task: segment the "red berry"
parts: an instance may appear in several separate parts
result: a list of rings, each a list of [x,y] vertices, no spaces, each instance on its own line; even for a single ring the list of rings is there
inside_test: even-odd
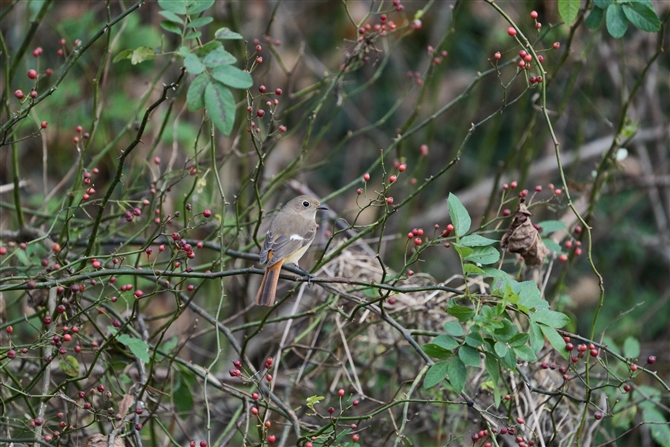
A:
[[[636,371],[638,368],[639,367],[635,364],[631,364],[630,367],[631,371]]]
[[[354,442],[358,442],[360,438],[360,437],[358,434],[354,434],[352,437],[352,439]]]
[[[345,393],[344,389],[339,389],[338,392],[338,396],[342,397],[346,394]]]
[[[597,349],[591,349],[590,351],[590,355],[593,357],[597,357],[599,353]]]
[[[251,409],[251,413],[254,415],[258,415],[259,411],[256,407],[252,407]]]
[[[524,423],[524,419],[520,417],[516,419],[518,420],[517,421],[518,423],[523,425]]]
[[[567,351],[572,351],[574,349],[574,345],[573,344],[568,342],[565,347]]]
[[[506,217],[511,215],[511,211],[508,209],[504,209],[502,214]]]
[[[554,42],[552,46],[554,48],[552,49],[556,49],[560,48],[560,43],[558,42]]]
[[[259,88],[259,92],[263,93],[267,90],[265,85],[260,85]]]
[[[406,169],[406,165],[404,164],[400,164],[398,167],[399,172],[404,172]]]
[[[424,144],[420,146],[420,152],[422,156],[427,156],[428,154],[428,146]]]
[[[530,17],[533,19],[537,19],[538,18],[538,14],[537,11],[533,11],[530,13]]]
[[[496,60],[500,60],[501,58],[501,54],[500,52],[496,52],[494,55],[494,57]]]
[[[389,182],[392,183],[394,183],[396,181],[397,177],[395,175],[391,175],[389,178]]]
[[[27,75],[28,78],[33,80],[37,78],[37,71],[33,69],[29,69],[31,70],[28,70]]]
[[[259,109],[256,114],[257,114],[258,117],[263,117],[265,115],[265,111],[263,109]]]
[[[366,182],[370,180],[370,175],[369,173],[365,173],[363,177],[364,181],[366,181]]]
[[[414,239],[414,244],[418,246],[422,245],[422,239],[418,237]]]
[[[352,404],[354,405],[352,406],[357,406],[359,405],[359,401],[358,400],[354,400]]]
[[[332,407],[330,407],[326,410],[331,414],[333,414],[335,411],[336,410]]]
[[[281,124],[278,128],[280,132],[285,133],[287,130],[286,126],[282,125]]]
[[[141,298],[143,295],[144,294],[143,291],[139,290],[137,290],[134,292],[134,296],[137,298]]]
[[[274,435],[269,435],[267,438],[268,443],[272,444],[276,442],[276,436]]]
[[[652,355],[648,357],[647,363],[650,364],[654,364],[656,361],[656,357]]]
[[[601,420],[603,418],[603,414],[599,411],[598,411],[594,413],[594,418],[597,420]]]
[[[513,27],[509,27],[507,31],[510,36],[514,37],[517,33],[516,29]]]
[[[574,250],[575,257],[576,256],[580,256],[582,253],[582,249],[578,247]]]
[[[625,393],[626,393],[630,392],[631,388],[631,386],[627,384],[625,385],[624,385],[623,389]]]
[[[268,374],[266,377],[266,379],[268,382],[272,381],[273,377],[272,375]]]
[[[211,210],[207,209],[203,211],[203,215],[205,218],[209,218],[211,215]]]
[[[568,256],[565,254],[560,254],[558,258],[560,262],[566,262],[568,260]]]
[[[279,96],[281,96],[283,93],[282,89],[278,88],[275,89],[275,94]]]
[[[19,99],[20,100],[24,98],[25,96],[21,89],[19,89],[14,92],[15,97]]]
[[[16,356],[17,355],[15,350],[11,349],[8,351],[7,352],[7,357],[10,359],[14,359]]]
[[[504,399],[508,401],[511,400],[511,396],[508,394],[506,395],[505,395]]]

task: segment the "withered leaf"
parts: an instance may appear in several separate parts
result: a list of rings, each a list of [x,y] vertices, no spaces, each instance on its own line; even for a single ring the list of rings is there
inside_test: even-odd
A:
[[[83,447],[108,447],[108,437],[104,435],[100,434],[95,434],[86,438],[83,442]],[[126,447],[125,441],[119,437],[115,437],[113,445],[115,447]]]
[[[534,227],[530,218],[532,214],[525,204],[523,197],[520,201],[509,229],[501,239],[501,247],[511,253],[519,254],[523,257],[526,264],[530,266],[541,265],[550,252],[544,244],[537,229]]]

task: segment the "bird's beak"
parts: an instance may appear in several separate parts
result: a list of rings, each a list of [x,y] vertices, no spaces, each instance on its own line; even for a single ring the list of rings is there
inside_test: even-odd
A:
[[[328,210],[328,209],[325,205],[321,205],[316,208],[319,210]]]

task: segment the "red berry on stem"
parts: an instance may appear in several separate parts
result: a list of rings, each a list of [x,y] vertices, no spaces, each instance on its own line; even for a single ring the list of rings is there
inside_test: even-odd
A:
[[[31,70],[28,70],[27,75],[28,78],[33,80],[37,78],[37,71],[33,69],[29,69]]]
[[[494,55],[494,57],[496,60],[500,60],[501,58],[501,54],[500,52],[496,52]]]
[[[652,355],[648,357],[647,363],[650,364],[654,364],[656,361],[656,357]]]
[[[530,17],[533,19],[537,19],[538,17],[538,13],[537,11],[533,11],[530,13]]]
[[[363,177],[364,181],[366,181],[366,182],[370,180],[370,175],[369,173],[365,173]]]
[[[509,27],[507,31],[509,35],[513,37],[516,36],[517,32],[517,30],[513,27]]]
[[[20,100],[24,98],[25,96],[21,89],[17,89],[14,93],[15,97],[19,99]]]

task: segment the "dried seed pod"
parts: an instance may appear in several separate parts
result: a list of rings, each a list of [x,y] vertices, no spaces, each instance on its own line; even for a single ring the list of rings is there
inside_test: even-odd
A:
[[[516,253],[522,256],[527,265],[532,266],[542,264],[549,253],[549,251],[543,242],[538,231],[533,225],[530,217],[532,214],[525,204],[525,199],[522,198],[515,212],[514,218],[510,227],[501,240],[501,247],[511,253]]]

